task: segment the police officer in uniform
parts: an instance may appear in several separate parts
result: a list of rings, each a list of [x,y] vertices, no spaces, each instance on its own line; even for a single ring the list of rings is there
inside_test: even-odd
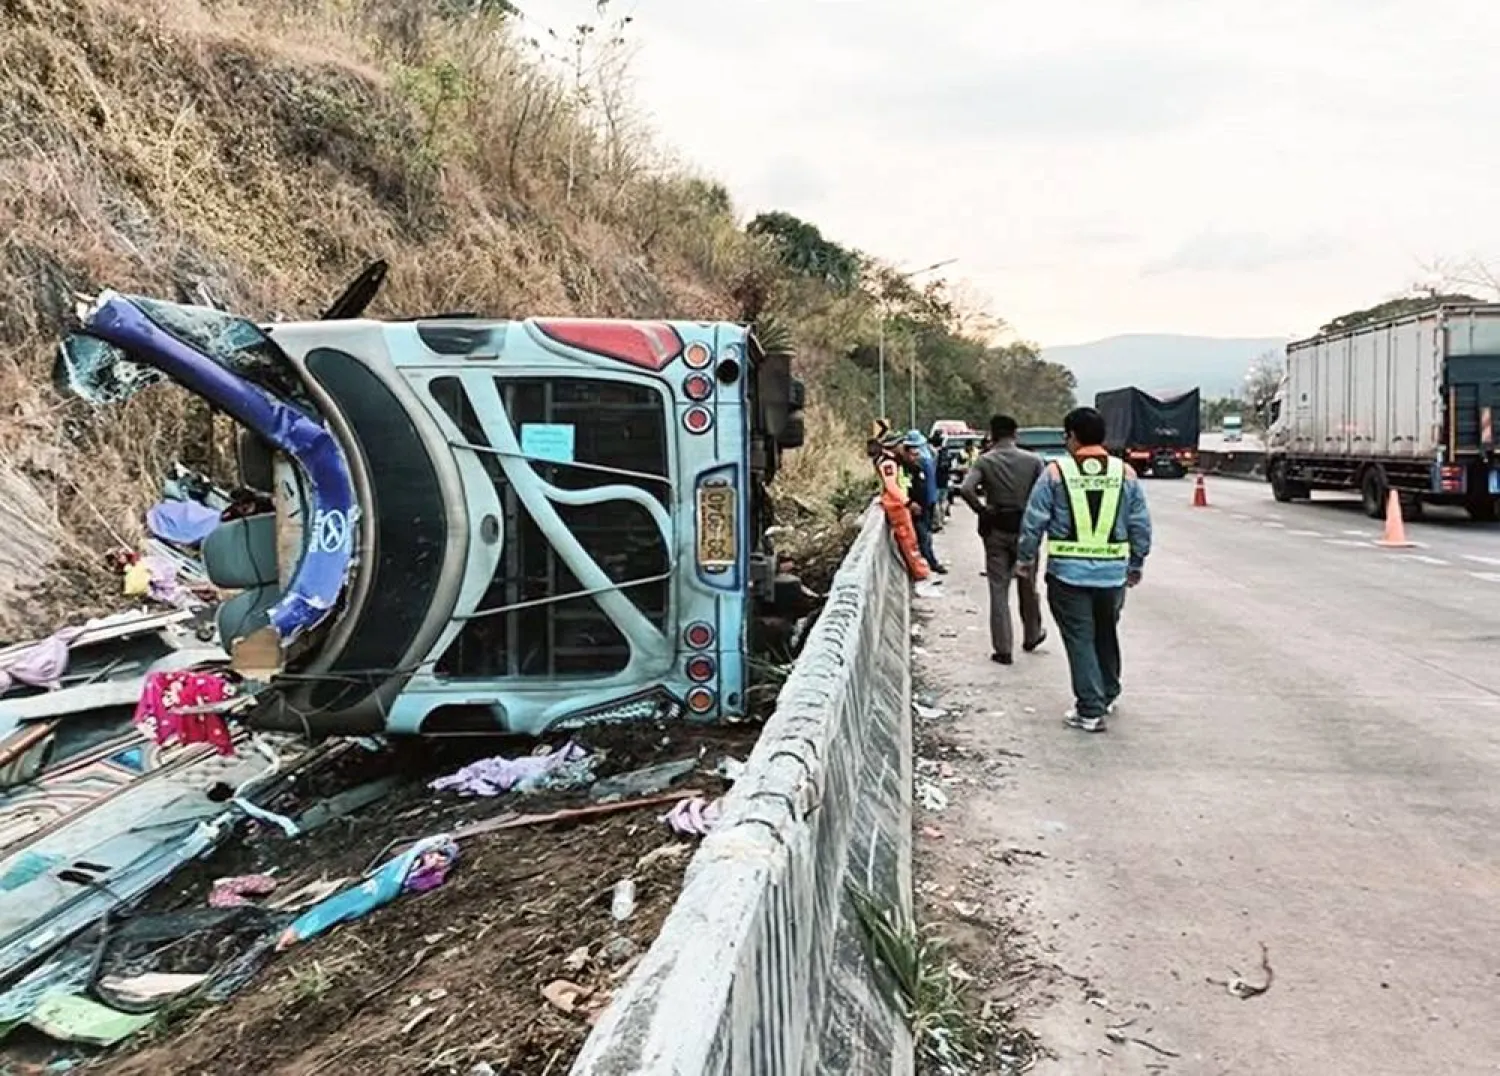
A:
[[[1127,588],[1138,584],[1151,546],[1151,522],[1144,492],[1134,470],[1105,450],[1105,418],[1093,408],[1080,407],[1064,417],[1069,456],[1048,465],[1032,491],[1023,520],[1019,542],[1017,575],[1034,574],[1042,539],[1047,539],[1047,603],[1062,637],[1069,662],[1075,706],[1064,716],[1066,725],[1086,732],[1103,732],[1120,692],[1121,657],[1117,628]]]
[[[1022,516],[1032,490],[1045,467],[1041,457],[1017,445],[1018,423],[1008,415],[995,415],[990,421],[990,447],[966,472],[958,494],[979,518],[979,533],[985,549],[985,574],[989,585],[991,660],[1003,665],[1013,664],[1014,631],[1009,602],[1011,586],[1015,582],[1022,625],[1022,649],[1029,653],[1041,645],[1046,638],[1034,576],[1015,578]]]

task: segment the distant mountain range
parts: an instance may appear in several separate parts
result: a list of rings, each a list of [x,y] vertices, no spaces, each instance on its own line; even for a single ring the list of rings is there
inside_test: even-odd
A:
[[[1043,347],[1042,358],[1070,368],[1078,382],[1078,402],[1090,404],[1098,391],[1132,385],[1150,391],[1182,391],[1198,386],[1205,398],[1226,396],[1243,390],[1245,375],[1255,360],[1267,351],[1283,351],[1287,337],[1247,338],[1222,338],[1165,334],[1124,334],[1087,343]]]

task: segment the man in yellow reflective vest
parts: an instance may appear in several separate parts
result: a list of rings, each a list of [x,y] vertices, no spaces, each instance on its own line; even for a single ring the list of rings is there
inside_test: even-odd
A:
[[[1105,420],[1097,410],[1082,406],[1063,419],[1069,456],[1049,464],[1030,494],[1018,545],[1017,574],[1034,573],[1042,539],[1047,539],[1047,600],[1067,652],[1075,704],[1065,717],[1066,725],[1086,732],[1103,732],[1120,692],[1121,656],[1117,628],[1127,589],[1138,584],[1151,546],[1151,522],[1144,492],[1134,470],[1105,450]]]

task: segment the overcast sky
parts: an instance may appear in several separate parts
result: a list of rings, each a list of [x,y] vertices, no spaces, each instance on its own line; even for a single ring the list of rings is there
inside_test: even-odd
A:
[[[1050,345],[1127,332],[1302,335],[1334,315],[1378,301],[1418,281],[1433,258],[1500,257],[1500,147],[1493,116],[1500,99],[1500,4],[1492,0],[1029,0],[613,0],[634,15],[636,97],[664,141],[693,164],[725,182],[746,214],[776,207],[810,220],[829,237],[910,268],[957,257],[949,273],[969,280],[1022,336]],[[522,0],[525,11],[562,29],[593,8],[593,0]]]

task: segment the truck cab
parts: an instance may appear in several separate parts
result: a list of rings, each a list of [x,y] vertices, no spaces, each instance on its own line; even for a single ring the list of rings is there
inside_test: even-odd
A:
[[[1224,415],[1222,422],[1222,437],[1225,442],[1241,442],[1243,433],[1243,423],[1242,416],[1238,414]]]

